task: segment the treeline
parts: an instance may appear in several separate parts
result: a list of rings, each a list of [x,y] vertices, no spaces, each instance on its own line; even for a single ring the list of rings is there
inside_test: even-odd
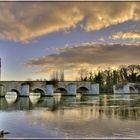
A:
[[[130,82],[132,83],[136,83],[140,82],[140,65],[131,65],[127,66],[123,65],[124,66],[120,66],[117,70],[114,70],[110,68],[103,70],[99,70],[99,71],[95,73],[96,72],[89,71],[86,69],[82,69],[78,72],[79,76],[79,79],[77,80],[86,81],[91,81],[97,83],[101,84],[100,85],[100,91],[103,93],[112,93],[113,91],[112,92],[113,88],[112,90],[113,85],[120,83],[126,83]]]
[[[50,73],[50,79],[49,80],[46,78],[40,78],[34,80],[36,81],[48,81],[49,82],[50,81],[51,82],[64,81],[64,77],[65,73],[64,75],[64,70],[55,70],[57,71],[52,71],[54,72]],[[33,80],[28,78],[27,81],[31,81]]]
[[[87,69],[80,69],[78,72],[77,78],[74,80],[79,81],[90,81],[94,83],[99,83],[100,85],[100,92],[105,93],[112,93],[113,91],[113,85],[118,84],[124,84],[129,82],[132,83],[136,83],[140,82],[140,65],[133,65],[125,66],[127,65],[123,65],[119,67],[118,68],[118,69],[113,70],[115,69],[108,68],[103,70],[99,70],[95,72],[96,71],[91,71]],[[52,72],[50,76],[50,80],[49,81],[46,79],[37,79],[40,81],[46,81],[52,83],[57,83],[57,81],[65,81],[65,74],[64,70],[57,70],[53,72]]]
[[[64,70],[61,70],[57,71],[53,71],[50,76],[50,81],[64,81]]]

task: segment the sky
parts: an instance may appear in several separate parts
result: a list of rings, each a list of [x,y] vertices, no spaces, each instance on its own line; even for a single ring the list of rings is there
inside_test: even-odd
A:
[[[74,80],[77,78],[79,69],[84,69],[96,71],[100,68],[105,68],[109,67],[116,68],[121,65],[139,64],[140,56],[140,2],[113,2],[108,2],[0,2],[0,53],[2,69],[2,80],[26,80],[45,79],[49,80],[52,72],[55,71],[64,70],[65,74],[65,80]]]

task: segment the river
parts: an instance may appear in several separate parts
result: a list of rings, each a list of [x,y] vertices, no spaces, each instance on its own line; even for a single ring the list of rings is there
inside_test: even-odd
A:
[[[4,130],[10,132],[10,134],[4,135],[4,138],[123,138],[140,138],[140,95],[111,95],[89,96],[81,96],[79,95],[75,97],[69,96],[62,96],[58,95],[53,97],[43,97],[39,99],[31,99],[27,97],[19,97],[16,99],[12,99],[0,98],[0,130]]]

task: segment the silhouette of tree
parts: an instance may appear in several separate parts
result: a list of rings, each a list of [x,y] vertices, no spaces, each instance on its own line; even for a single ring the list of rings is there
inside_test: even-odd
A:
[[[81,69],[78,71],[79,77],[80,75],[80,80],[83,81],[89,80],[88,79],[88,70],[86,69]]]

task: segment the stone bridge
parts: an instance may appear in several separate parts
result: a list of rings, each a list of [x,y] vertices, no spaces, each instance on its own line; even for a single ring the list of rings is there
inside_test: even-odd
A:
[[[122,84],[114,85],[113,88],[114,93],[119,94],[124,93],[128,94],[129,93],[140,93],[140,83],[125,83],[127,84]]]
[[[60,93],[63,95],[77,95],[75,94],[80,93],[83,95],[98,95],[99,93],[99,84],[97,84],[87,81],[66,81],[60,82],[62,81],[51,83],[53,82],[45,81],[0,81],[0,96],[6,96],[4,95],[8,92],[15,92],[20,96],[29,96],[29,93],[41,93],[42,96],[53,96],[54,94],[59,92]]]

